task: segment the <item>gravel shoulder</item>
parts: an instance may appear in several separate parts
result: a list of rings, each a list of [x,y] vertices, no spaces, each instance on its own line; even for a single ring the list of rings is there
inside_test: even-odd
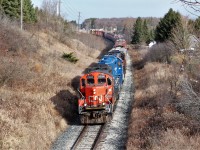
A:
[[[101,149],[118,150],[126,149],[125,145],[126,145],[127,136],[127,132],[128,128],[129,120],[131,110],[133,101],[133,90],[134,86],[133,84],[132,65],[131,60],[129,54],[127,57],[127,71],[125,76],[125,80],[121,91],[119,100],[118,101],[117,106],[114,113],[112,121],[106,125],[104,132],[105,139],[101,142],[97,148],[97,149]]]

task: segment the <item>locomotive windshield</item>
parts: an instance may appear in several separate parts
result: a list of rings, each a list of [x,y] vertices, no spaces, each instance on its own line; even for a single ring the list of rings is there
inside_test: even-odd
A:
[[[102,84],[106,83],[106,79],[105,75],[99,75],[98,78],[98,84]]]
[[[85,79],[80,80],[82,81],[82,86],[85,86]]]
[[[109,78],[107,78],[107,81],[108,85],[112,85],[112,80]]]
[[[94,76],[90,75],[88,76],[87,77],[87,84],[94,84]]]

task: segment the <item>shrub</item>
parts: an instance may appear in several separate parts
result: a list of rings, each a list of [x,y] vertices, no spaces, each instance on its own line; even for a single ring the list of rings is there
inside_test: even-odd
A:
[[[23,31],[19,28],[17,23],[15,21],[11,20],[5,16],[1,14],[0,15],[0,29],[1,27],[0,34],[0,39],[1,39],[0,43],[0,47],[1,47],[6,50],[16,52],[21,50],[30,52],[31,51],[33,52],[38,51],[36,50],[40,48],[40,45],[38,41],[34,35],[32,33],[32,35],[27,32],[23,30]]]
[[[62,59],[63,58],[68,61],[74,63],[75,63],[79,60],[77,58],[73,56],[73,52],[69,53],[65,53],[62,55]]]
[[[170,58],[172,54],[171,47],[168,43],[159,43],[155,45],[150,48],[148,53],[147,54],[145,59],[149,61],[156,62],[164,62],[171,63],[171,59]]]

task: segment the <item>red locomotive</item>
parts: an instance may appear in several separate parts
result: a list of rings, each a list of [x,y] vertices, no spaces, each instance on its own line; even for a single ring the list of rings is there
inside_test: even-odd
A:
[[[79,91],[80,95],[80,99],[78,100],[79,108],[79,112],[81,123],[85,124],[94,123],[104,123],[108,121],[111,117],[113,110],[113,109],[115,102],[114,83],[114,81],[112,75],[106,71],[105,71],[96,70],[84,75],[80,78],[80,89]]]

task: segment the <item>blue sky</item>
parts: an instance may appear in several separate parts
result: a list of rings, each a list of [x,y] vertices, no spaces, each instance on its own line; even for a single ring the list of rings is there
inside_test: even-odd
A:
[[[186,11],[181,4],[182,3],[175,3],[174,0],[61,0],[61,15],[65,17],[66,19],[71,20],[77,20],[78,18],[78,12],[80,12],[81,16],[81,23],[84,19],[93,17],[96,18],[109,18],[116,17],[114,18],[125,17],[157,17],[163,17],[168,11],[171,8],[176,11],[178,11],[182,14],[188,16],[192,18],[193,16]],[[42,1],[44,0],[32,0],[33,4],[36,6],[41,7]]]

